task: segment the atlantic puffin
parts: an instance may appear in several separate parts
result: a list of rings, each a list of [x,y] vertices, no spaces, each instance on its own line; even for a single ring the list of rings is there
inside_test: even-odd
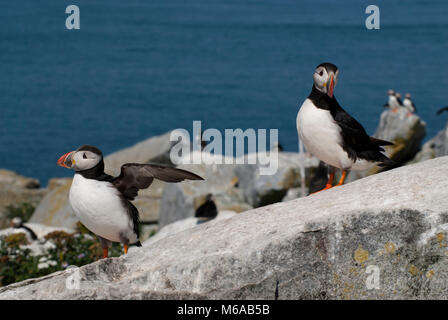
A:
[[[98,236],[102,245],[104,258],[108,258],[108,249],[113,242],[119,242],[124,245],[124,252],[127,253],[129,244],[141,245],[139,238],[139,213],[137,209],[131,202],[138,195],[138,191],[149,187],[155,179],[167,182],[180,182],[184,180],[204,180],[199,176],[185,170],[153,164],[145,164],[129,163],[122,165],[120,175],[116,177],[111,176],[105,173],[103,155],[99,149],[93,146],[84,145],[74,151],[68,152],[59,158],[57,164],[62,167],[74,169],[75,173],[69,193],[69,201],[75,213],[83,225]]]
[[[345,111],[339,104],[333,94],[338,78],[339,70],[333,63],[323,63],[317,66],[313,75],[314,83],[310,94],[299,110],[296,121],[299,136],[310,153],[322,161],[331,166],[342,170],[341,178],[337,186],[342,185],[349,170],[365,170],[376,164],[382,166],[391,166],[395,163],[384,155],[382,146],[393,145],[389,142],[368,136],[362,125]],[[322,190],[331,189],[335,170],[331,170],[327,184]]]
[[[406,93],[405,98],[403,101],[403,106],[411,113],[415,113],[417,111],[415,105],[412,100],[411,98],[411,94],[410,93]]]
[[[401,95],[393,90],[389,90],[388,93],[388,101],[387,106],[389,106],[391,108],[393,112],[397,112],[397,110],[401,107],[402,107]]]
[[[23,229],[30,237],[32,241],[38,240],[38,238],[35,232],[29,227],[23,224],[23,222],[21,218],[19,217],[14,217],[11,221],[10,223],[12,228],[19,229]]]
[[[198,218],[198,224],[201,223],[211,220],[217,217],[218,213],[217,207],[215,203],[213,197],[213,193],[212,195],[211,193],[206,195],[206,197],[205,201],[202,205],[198,207],[195,213],[195,217]]]

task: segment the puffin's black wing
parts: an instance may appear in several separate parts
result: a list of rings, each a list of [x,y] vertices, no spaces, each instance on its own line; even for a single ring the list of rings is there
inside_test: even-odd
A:
[[[353,160],[360,158],[381,163],[385,165],[392,165],[395,163],[380,152],[385,150],[380,145],[392,145],[392,143],[390,142],[370,137],[366,132],[362,125],[355,119],[348,114],[338,103],[334,98],[331,104],[330,111],[335,121],[341,129],[342,140],[342,147],[347,153],[349,157]]]
[[[185,170],[153,164],[141,164],[129,163],[122,166],[120,175],[112,180],[112,184],[116,187],[127,200],[134,200],[138,193],[138,190],[148,188],[152,183],[155,178],[166,182],[180,182],[184,180],[204,180],[200,176]]]
[[[437,115],[439,115],[444,112],[447,111],[448,111],[448,106],[442,108],[437,111]]]
[[[30,228],[22,224],[22,226],[21,227],[28,231],[32,240],[37,240],[38,238],[35,232]]]

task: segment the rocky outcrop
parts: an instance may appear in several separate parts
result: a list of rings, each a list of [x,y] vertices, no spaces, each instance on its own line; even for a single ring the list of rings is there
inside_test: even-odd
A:
[[[274,175],[264,175],[260,174],[259,165],[240,166],[235,170],[240,182],[239,186],[244,192],[247,202],[254,207],[259,207],[274,203],[279,202],[285,197],[290,189],[295,189],[301,187],[301,178],[300,169],[302,162],[305,169],[305,177],[309,180],[319,163],[317,159],[306,154],[302,157],[299,153],[285,152],[278,152],[278,169]],[[309,185],[309,181],[305,181],[305,185]]]
[[[48,182],[50,191],[40,203],[30,221],[36,223],[41,223],[52,226],[73,228],[78,220],[74,214],[68,201],[68,194],[71,184],[71,179],[52,179]],[[158,162],[159,163],[170,163],[169,158],[169,153],[174,143],[170,141],[170,132],[163,135],[149,138],[133,146],[111,154],[105,157],[105,171],[110,174],[114,175],[118,175],[122,164],[131,162],[138,163]],[[133,203],[139,210],[142,221],[157,221],[159,216],[160,207],[160,203],[165,184],[156,180],[149,189],[140,191],[138,197]]]
[[[44,196],[46,192],[46,189],[40,188],[40,182],[36,179],[21,176],[11,171],[0,169],[0,229],[7,225],[6,216],[9,206],[19,206],[23,204],[28,204],[32,206],[36,206]]]
[[[443,157],[381,173],[307,197],[251,210],[212,224],[203,224],[166,237],[158,241],[144,243],[142,248],[136,248],[126,256],[102,260],[89,265],[52,274],[43,278],[24,281],[0,289],[0,299],[131,299],[174,298],[193,299],[201,298],[222,299],[273,299],[277,286],[279,299],[447,299],[448,261],[447,251],[448,241],[448,200],[447,194],[448,157]]]
[[[253,208],[245,202],[243,191],[236,187],[238,183],[238,177],[235,172],[236,164],[185,164],[178,167],[195,173],[204,178],[205,181],[190,181],[187,183],[167,184],[162,196],[161,207],[159,222],[159,229],[176,221],[185,219],[190,217],[194,217],[195,211],[205,200],[206,195],[210,193],[213,194],[218,211],[230,210],[237,212],[242,212]]]
[[[375,132],[374,137],[395,143],[393,146],[387,146],[384,148],[389,158],[395,162],[397,167],[403,165],[414,157],[420,149],[421,145],[426,133],[426,124],[418,115],[409,113],[406,108],[399,108],[398,110],[386,109],[381,115],[379,125]],[[384,167],[375,166],[372,169],[364,171],[353,171],[349,173],[347,181],[353,181],[369,175],[383,171]]]
[[[196,210],[203,202],[207,193],[212,193],[215,198],[215,202],[219,211],[227,210],[242,212],[250,209],[282,201],[289,189],[300,187],[301,183],[300,166],[303,161],[307,179],[318,165],[318,160],[308,155],[302,156],[297,153],[283,152],[274,153],[278,158],[278,169],[273,175],[262,175],[260,169],[262,165],[249,163],[255,163],[256,154],[247,155],[239,162],[244,164],[238,164],[238,159],[231,159],[231,164],[193,164],[181,165],[180,167],[193,172],[204,178],[205,182],[201,181],[178,184],[170,184],[166,186],[162,198],[159,226],[162,227],[172,222],[194,216]]]
[[[374,136],[381,139],[395,143],[394,145],[386,148],[388,156],[399,165],[403,164],[413,158],[420,149],[421,145],[426,133],[426,123],[415,114],[411,114],[404,108],[399,108],[396,113],[388,109],[381,114],[380,122]]]
[[[448,155],[448,123],[444,129],[438,132],[437,135],[425,143],[422,148],[417,154],[414,159],[409,162],[413,163],[420,162],[426,160]]]

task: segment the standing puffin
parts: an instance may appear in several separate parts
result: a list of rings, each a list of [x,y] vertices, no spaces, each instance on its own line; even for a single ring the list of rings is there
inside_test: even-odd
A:
[[[403,106],[402,103],[401,99],[401,95],[393,90],[389,90],[388,93],[388,101],[387,106],[392,109],[393,112],[397,112],[399,108]]]
[[[309,151],[320,160],[331,166],[343,170],[338,186],[343,184],[349,170],[364,170],[376,164],[383,166],[390,166],[395,163],[381,152],[385,150],[380,146],[392,145],[391,142],[369,137],[362,125],[347,113],[339,104],[333,94],[338,78],[338,68],[332,63],[323,63],[316,67],[313,77],[314,83],[311,93],[301,106],[297,116],[297,128],[299,136]],[[331,189],[335,170],[331,168],[327,185],[321,190]]]
[[[91,231],[99,236],[103,250],[104,257],[108,258],[108,249],[112,242],[121,242],[124,246],[124,252],[127,253],[129,244],[141,245],[139,238],[139,213],[137,209],[131,202],[137,195],[139,190],[148,188],[155,178],[167,182],[180,182],[184,180],[203,180],[200,176],[184,170],[159,165],[130,163],[122,165],[120,175],[116,177],[110,176],[104,172],[104,162],[102,152],[96,147],[85,145],[74,151],[66,153],[58,160],[57,164],[66,168],[73,168],[75,173],[69,194],[69,201],[75,213],[82,223]]]
[[[411,94],[410,93],[406,93],[405,98],[403,101],[403,105],[410,113],[414,113],[416,112],[416,108],[414,103],[413,102],[411,98]]]

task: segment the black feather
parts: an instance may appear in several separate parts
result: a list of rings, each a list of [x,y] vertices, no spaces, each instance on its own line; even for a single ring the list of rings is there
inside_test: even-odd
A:
[[[387,166],[391,165],[392,161],[380,152],[384,150],[380,145],[391,145],[392,143],[387,141],[371,138],[366,132],[362,125],[355,119],[348,114],[339,104],[334,96],[332,98],[313,87],[312,91],[308,98],[311,100],[316,107],[326,110],[330,112],[334,120],[341,129],[342,142],[341,147],[346,151],[349,158],[354,161],[358,159],[363,159],[374,162],[380,162]]]

